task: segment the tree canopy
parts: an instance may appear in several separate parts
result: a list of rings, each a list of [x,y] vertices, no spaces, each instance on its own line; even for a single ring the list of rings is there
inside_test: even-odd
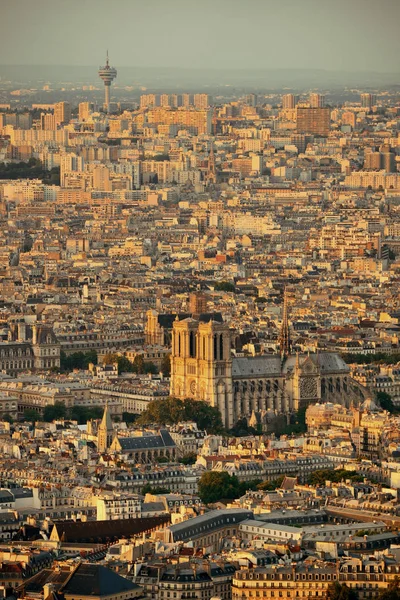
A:
[[[326,598],[329,600],[358,600],[358,595],[354,589],[348,587],[345,583],[341,584],[337,581],[335,581],[328,586]]]
[[[236,289],[235,285],[231,282],[225,281],[221,281],[223,282],[216,282],[214,286],[215,291],[235,292],[237,290]]]
[[[22,161],[18,162],[0,163],[0,179],[40,179],[45,183],[52,185],[60,185],[60,167],[53,167],[50,171],[45,169],[42,162],[34,157],[25,162]]]
[[[388,412],[393,413],[397,410],[392,400],[392,397],[387,393],[382,391],[378,391],[376,395],[376,398],[378,402],[383,410],[387,410]]]
[[[214,503],[219,501],[235,499],[240,497],[245,494],[247,490],[257,490],[262,482],[259,480],[254,480],[241,483],[235,475],[231,475],[225,471],[207,471],[202,474],[198,484],[199,495],[201,499],[205,504]]]
[[[103,361],[104,364],[112,364],[117,363],[118,367],[118,373],[119,375],[124,372],[127,373],[132,373],[143,374],[148,373],[157,374],[158,370],[155,364],[150,361],[144,361],[143,356],[139,354],[135,356],[134,360],[130,361],[127,357],[121,355],[115,354],[108,354],[104,356]]]
[[[171,397],[162,399],[154,400],[149,403],[147,409],[140,416],[137,422],[143,425],[159,424],[160,425],[174,424],[185,421],[195,421],[200,430],[205,430],[210,433],[221,433],[223,430],[222,418],[218,408],[210,406],[208,403],[192,399],[187,399],[183,400]]]
[[[97,354],[95,350],[91,350],[85,353],[80,351],[80,352],[73,353],[67,356],[63,351],[61,351],[60,358],[60,369],[63,371],[71,371],[74,369],[78,369],[87,370],[90,363],[97,364],[98,358]]]
[[[363,482],[363,476],[359,474],[355,471],[348,471],[344,469],[323,469],[321,470],[317,470],[310,474],[307,482],[312,485],[324,485],[327,480],[335,483],[339,483],[343,480],[350,480],[353,482]]]
[[[388,354],[380,352],[374,354],[350,353],[344,353],[341,355],[344,361],[348,364],[372,364],[376,363],[393,364],[397,364],[400,360],[400,353],[392,354]]]
[[[390,583],[389,587],[385,590],[381,591],[376,598],[376,600],[400,600],[400,580],[397,576],[392,583]]]

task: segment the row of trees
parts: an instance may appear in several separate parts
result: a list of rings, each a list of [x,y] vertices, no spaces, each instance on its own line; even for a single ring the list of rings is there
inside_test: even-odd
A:
[[[117,363],[118,367],[118,375],[124,372],[129,373],[147,374],[148,373],[157,374],[159,370],[153,362],[149,361],[144,361],[143,356],[137,355],[132,362],[127,357],[119,355],[115,353],[105,355],[102,362],[105,364],[112,364]],[[75,369],[87,370],[90,363],[98,365],[98,356],[96,350],[91,350],[87,352],[78,351],[67,356],[65,352],[61,351],[60,360],[60,367],[61,371],[71,371]],[[170,355],[168,354],[162,359],[161,370],[166,376],[170,376]]]
[[[97,365],[98,360],[98,356],[95,350],[91,350],[87,352],[78,351],[67,356],[64,351],[61,351],[60,358],[60,367],[61,371],[71,371],[77,369],[87,370],[90,363]]]
[[[340,584],[337,580],[328,586],[326,598],[329,600],[357,600],[360,598],[357,591],[347,586],[346,583]],[[387,589],[382,590],[377,594],[373,600],[400,600],[400,580],[397,578],[389,585]]]
[[[200,429],[205,430],[209,433],[219,434],[224,431],[221,415],[219,410],[205,402],[192,399],[188,399],[182,400],[177,398],[169,397],[164,399],[154,400],[149,403],[147,409],[140,416],[136,422],[142,425],[149,425],[156,424],[160,425],[175,424],[184,421],[194,421]]]
[[[40,179],[45,183],[52,185],[60,185],[60,168],[56,167],[49,170],[45,169],[41,161],[32,157],[28,162],[19,161],[21,162],[8,163],[0,162],[0,179],[9,179],[13,180],[22,178],[27,179]]]
[[[76,421],[80,424],[85,424],[88,420],[101,418],[103,414],[103,408],[100,406],[84,407],[86,406],[73,406],[67,409],[64,402],[56,402],[55,404],[46,406],[41,417],[35,410],[27,409],[24,413],[24,420],[32,422],[40,421],[51,422],[58,419],[70,419]]]
[[[313,486],[324,485],[327,480],[335,483],[339,483],[343,480],[350,480],[353,482],[363,482],[363,476],[359,474],[355,471],[349,471],[345,469],[323,469],[314,471],[308,478],[308,483]]]
[[[104,364],[113,364],[117,363],[118,367],[118,374],[124,373],[131,373],[144,374],[149,373],[156,374],[158,373],[158,369],[155,364],[150,361],[144,361],[143,356],[138,354],[132,362],[127,357],[119,355],[114,353],[115,354],[108,354],[104,356],[103,361]]]
[[[237,499],[243,495],[249,490],[257,490],[272,491],[278,488],[282,483],[284,476],[282,476],[273,481],[267,481],[255,480],[247,482],[240,482],[235,475],[231,475],[225,471],[207,471],[202,474],[198,484],[199,495],[202,501],[206,504],[213,503],[221,501]]]
[[[393,354],[379,353],[380,352],[373,354],[364,354],[358,353],[354,354],[344,353],[341,355],[344,361],[348,364],[370,364],[381,363],[389,365],[393,364],[397,364],[400,360],[400,353]]]

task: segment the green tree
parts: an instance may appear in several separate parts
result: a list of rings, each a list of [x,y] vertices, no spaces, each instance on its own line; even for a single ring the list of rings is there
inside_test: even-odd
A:
[[[389,586],[386,590],[382,590],[377,596],[376,600],[400,600],[400,580],[397,576],[392,583],[391,581]]]
[[[66,407],[64,402],[55,402],[55,405],[47,405],[44,410],[43,415],[43,420],[47,422],[51,422],[55,420],[65,418],[66,414]]]
[[[191,452],[181,457],[178,462],[185,465],[192,465],[196,463],[197,459],[197,455],[195,452]]]
[[[87,370],[90,363],[97,364],[98,359],[97,354],[95,350],[91,350],[85,353],[80,351],[80,352],[73,353],[67,356],[64,351],[61,351],[60,356],[60,369],[63,371],[71,371],[74,369],[78,369]]]
[[[32,409],[26,409],[23,414],[23,419],[24,421],[28,421],[34,423],[40,420],[40,416],[36,410]]]
[[[154,400],[149,403],[147,409],[140,416],[137,422],[143,425],[157,424],[161,425],[174,424],[184,421],[194,421],[201,430],[206,430],[210,433],[223,433],[223,427],[221,415],[218,408],[210,406],[208,403],[191,399],[187,399],[183,400],[171,397],[158,400]]]
[[[118,362],[118,359],[121,358],[120,356],[115,353],[109,353],[103,356],[102,363],[105,365],[112,365]]]
[[[75,405],[69,409],[68,414],[68,418],[78,422],[78,424],[85,424],[88,420],[95,419],[101,419],[104,411],[103,407],[97,406],[90,407]]]
[[[125,372],[125,373],[134,372],[134,368],[132,363],[127,357],[123,356],[118,356],[116,361],[118,366],[118,375]]]
[[[348,587],[345,583],[340,584],[337,580],[329,585],[326,594],[326,598],[329,600],[358,600],[358,595],[354,589]]]
[[[320,485],[324,485],[327,480],[335,483],[339,483],[343,480],[350,480],[353,482],[363,482],[363,476],[359,474],[355,471],[348,471],[344,469],[323,469],[321,470],[317,470],[310,474],[307,482],[311,485],[317,486]]]
[[[134,359],[133,364],[133,371],[139,374],[143,374],[145,371],[145,362],[143,356],[139,354],[137,354]]]
[[[15,421],[14,420],[12,416],[8,413],[6,413],[2,416],[2,420],[11,424]]]
[[[258,435],[257,430],[253,427],[249,426],[246,418],[242,417],[244,418],[239,419],[235,425],[227,432],[231,435],[237,437],[243,437],[247,436]]]
[[[152,487],[148,482],[142,489],[142,495],[144,495],[148,493],[153,494],[167,494],[171,493],[169,488],[163,487]]]
[[[135,422],[138,419],[139,415],[134,413],[124,411],[122,414],[122,421],[126,423],[127,424],[131,424]]]
[[[223,433],[223,426],[221,414],[218,408],[210,405],[206,402],[192,399],[186,399],[183,401],[184,407],[183,421],[194,421],[200,430],[205,430],[209,433]]]
[[[221,281],[223,282],[216,282],[214,286],[215,291],[235,292],[236,292],[236,288],[234,284],[231,282],[225,281]]]
[[[199,481],[198,486],[199,495],[201,499],[205,504],[214,503],[226,499],[236,499],[240,494],[240,489],[239,482],[236,476],[232,476],[225,471],[208,471],[203,473]]]
[[[257,488],[258,490],[267,491],[273,491],[277,489],[281,486],[285,476],[283,475],[276,478],[278,479],[272,480],[264,481],[258,484]]]
[[[145,361],[144,364],[144,373],[149,374],[154,374],[152,375],[158,374],[159,370],[155,364],[153,362],[149,361]]]
[[[376,398],[380,405],[383,410],[386,410],[391,413],[395,412],[395,407],[390,394],[380,391],[376,393]]]
[[[159,400],[154,400],[149,403],[146,410],[140,416],[137,422],[142,425],[159,424],[159,425],[174,424],[182,420],[184,412],[184,405],[182,400],[175,398],[169,397]]]
[[[161,371],[165,377],[170,377],[171,371],[171,356],[170,354],[166,354],[163,358],[161,364]]]

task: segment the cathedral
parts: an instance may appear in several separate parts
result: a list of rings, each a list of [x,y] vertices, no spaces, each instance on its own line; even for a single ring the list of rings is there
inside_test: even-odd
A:
[[[365,398],[365,391],[350,375],[349,368],[338,354],[329,352],[301,355],[291,353],[291,345],[287,314],[287,306],[285,299],[280,340],[280,355],[267,354],[255,356],[232,356],[231,349],[233,335],[227,324],[211,320],[204,322],[190,317],[180,320],[176,316],[172,331],[171,374],[170,395],[182,399],[190,397],[205,401],[219,408],[225,427],[230,428],[241,418],[251,419],[256,415],[263,419],[268,416],[289,415],[312,403],[321,402],[335,402],[348,407],[352,401],[357,404]]]

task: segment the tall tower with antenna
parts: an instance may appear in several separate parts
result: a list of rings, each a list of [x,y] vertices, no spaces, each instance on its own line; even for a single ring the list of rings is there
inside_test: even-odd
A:
[[[117,76],[117,70],[109,65],[108,49],[107,51],[106,66],[100,67],[98,73],[99,77],[103,80],[105,88],[105,109],[107,113],[109,112],[110,98],[110,87],[112,82]]]

